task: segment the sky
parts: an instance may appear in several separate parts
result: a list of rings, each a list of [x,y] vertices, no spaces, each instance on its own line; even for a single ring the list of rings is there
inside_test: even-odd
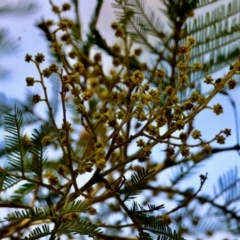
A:
[[[33,64],[26,63],[24,60],[26,53],[33,55],[39,52],[45,53],[47,59],[46,64],[50,60],[47,45],[42,34],[34,25],[40,18],[52,15],[48,1],[37,1],[40,7],[37,11],[24,17],[8,16],[0,17],[0,27],[4,25],[8,28],[11,37],[19,43],[18,51],[8,56],[0,56],[1,61],[3,58],[3,65],[11,71],[10,75],[0,83],[0,92],[3,92],[10,96],[23,99],[26,93],[25,77],[38,77],[37,72]],[[216,103],[220,102],[223,103],[224,111],[223,115],[217,116],[207,110],[200,114],[196,119],[196,128],[199,126],[203,134],[210,138],[218,133],[219,130],[227,128],[232,128],[233,135],[227,139],[225,147],[235,144],[236,134],[237,130],[235,126],[233,110],[229,101],[225,96],[217,96],[213,102]],[[205,193],[212,194],[213,190],[213,185],[217,184],[218,177],[222,174],[236,166],[239,166],[239,155],[235,152],[224,152],[226,153],[217,154],[206,161],[206,165],[202,167],[199,173],[191,178],[191,181],[185,181],[183,187],[191,187],[199,185],[199,174],[208,172],[208,179],[201,193]],[[114,18],[114,13],[111,7],[111,0],[105,0],[104,7],[100,19],[98,27],[105,36],[107,36],[108,41],[115,41],[111,30],[110,25]],[[95,0],[83,0],[81,3],[80,9],[84,32],[85,34],[87,31],[87,23],[91,16],[93,7],[95,6]],[[238,89],[231,91],[231,95],[234,100],[239,102],[240,89]],[[215,74],[216,78],[220,77],[227,73],[227,69],[225,69]],[[156,0],[151,2],[151,7],[158,10],[159,4]],[[156,158],[160,150],[159,148],[154,154],[152,159]],[[59,5],[62,1],[55,1]],[[107,58],[105,64],[108,65]],[[220,239],[216,237],[210,239]],[[225,1],[220,1],[220,3],[227,2]],[[12,3],[17,1],[11,0]]]

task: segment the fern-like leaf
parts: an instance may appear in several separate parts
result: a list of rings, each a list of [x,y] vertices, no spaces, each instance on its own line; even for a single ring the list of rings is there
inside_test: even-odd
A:
[[[9,213],[7,217],[5,217],[6,220],[11,221],[26,219],[39,220],[45,219],[50,217],[50,212],[49,208],[43,208],[37,207],[39,208],[29,209],[25,209],[21,211],[15,211],[10,214]]]
[[[163,24],[160,19],[160,13],[158,17],[155,12],[155,11],[147,6],[146,1],[142,0],[132,0],[127,3],[131,6],[131,8],[134,13],[134,17],[135,19],[137,15],[141,20],[141,22],[144,28],[144,29],[148,34],[156,37],[159,38],[163,37],[164,33]]]
[[[84,201],[83,201],[77,200],[79,201],[73,201],[66,204],[62,207],[60,211],[61,213],[61,215],[67,214],[75,212],[86,212],[88,208],[89,204]]]
[[[133,201],[132,208],[131,207],[130,211],[134,217],[138,219],[139,221],[143,223],[147,222],[155,217],[153,215],[154,211],[157,211],[163,208],[164,208],[164,204],[157,206],[149,204],[148,207],[150,209],[146,209],[139,204],[136,203],[138,202]]]
[[[6,148],[7,158],[9,162],[10,166],[12,166],[14,170],[20,171],[24,176],[24,161],[26,156],[28,145],[27,141],[24,139],[23,134],[23,116],[19,109],[15,107],[14,112],[14,114],[5,113],[4,130],[10,134],[5,136],[5,140]]]
[[[41,141],[44,136],[42,129],[39,133],[39,131],[35,129],[33,134],[32,134],[30,151],[32,154],[32,161],[30,165],[30,169],[31,169],[33,173],[35,173],[39,180],[40,181],[42,181],[43,161],[47,161],[47,158],[44,151],[44,147]]]
[[[220,231],[225,232],[229,232],[229,229],[228,218],[226,215],[226,218],[221,215],[223,209],[217,209],[212,207],[212,205],[207,206],[207,208],[203,211],[201,207],[200,209],[198,203],[195,202],[189,206],[187,207],[189,208],[183,208],[176,212],[174,217],[177,221],[176,222],[177,225],[181,225],[180,231],[187,228],[189,229],[189,235],[194,234],[200,234],[204,232],[216,232]],[[189,218],[189,221],[185,222],[182,221],[182,219],[186,219]],[[227,215],[231,216],[229,212],[228,214],[224,213]]]
[[[234,169],[232,169],[218,179],[218,192],[214,186],[214,199],[216,199],[220,197],[224,198],[225,202],[224,202],[226,206],[228,206],[235,201],[239,200],[240,196],[240,180],[238,177],[238,170],[236,166]]]
[[[4,191],[9,188],[13,186],[19,182],[21,181],[21,179],[15,176],[13,176],[9,175],[8,170],[9,169],[0,169],[0,192]]]
[[[62,233],[66,234],[71,233],[83,235],[87,235],[91,237],[93,237],[100,233],[101,233],[101,229],[98,228],[98,226],[88,221],[84,220],[79,220],[81,221],[76,220],[71,222],[65,223],[65,222],[60,224],[60,226],[55,230],[54,231],[58,233]]]
[[[39,227],[36,228],[31,231],[29,235],[24,238],[24,240],[32,240],[39,239],[39,238],[47,236],[51,234],[50,230],[48,225],[44,224],[43,226],[42,224],[42,229]]]
[[[200,162],[195,163],[189,162],[187,162],[175,167],[174,166],[172,173],[172,177],[170,177],[170,179],[172,186],[179,183],[180,181],[184,180],[189,177],[195,174],[196,174],[197,170],[198,167],[202,167],[202,164],[198,163]],[[209,156],[205,158],[209,158]]]
[[[0,92],[0,127],[3,126],[4,126],[4,115],[6,115],[6,113],[11,113],[12,110],[17,106],[19,110],[20,110],[24,117],[24,124],[28,125],[29,124],[33,124],[40,120],[42,120],[33,112],[34,105],[32,101],[32,95],[30,92],[26,92],[25,96],[27,97],[25,99],[20,101],[19,99],[13,98],[8,96],[7,94]]]
[[[24,196],[30,193],[31,193],[31,190],[32,192],[34,188],[35,190],[36,184],[32,183],[26,183],[24,184],[17,189],[16,189],[14,193],[11,197],[14,202],[21,202],[22,204],[22,199],[23,201]]]
[[[159,53],[156,47],[151,44],[148,39],[148,35],[158,36],[162,34],[163,29],[163,25],[156,16],[154,11],[146,7],[144,1],[138,0],[133,0],[126,2],[120,0],[116,0],[112,5],[116,10],[116,14],[119,21],[127,27],[127,32],[131,37],[133,41],[143,44],[143,46],[147,47],[151,52],[155,53]]]
[[[136,195],[140,194],[141,190],[144,186],[148,179],[154,171],[155,170],[150,171],[147,169],[146,171],[143,167],[143,169],[137,172],[138,173],[133,173],[131,176],[131,184],[127,183],[126,183],[124,191],[124,196],[125,194],[123,201],[134,199],[136,196]]]
[[[137,204],[137,202],[133,201],[133,205],[131,210],[129,211],[137,213],[136,212],[150,213],[150,214],[157,210],[159,210],[163,208],[164,208],[164,204],[162,204],[158,206],[153,205],[149,204],[148,207],[148,209],[144,209],[140,204]]]
[[[138,237],[137,235],[138,240],[154,240],[154,238],[152,238],[152,237],[148,232],[144,232],[144,231],[140,233]]]
[[[196,81],[201,79],[204,75],[210,74],[219,70],[225,67],[227,62],[232,62],[238,57],[240,52],[239,43],[240,38],[239,35],[240,28],[238,16],[239,14],[239,7],[236,8],[236,2],[233,1],[228,3],[228,8],[223,5],[213,9],[212,12],[205,12],[203,16],[198,16],[192,20],[187,21],[185,28],[187,35],[196,37],[197,44],[193,47],[191,54],[191,59],[190,63],[197,62],[203,62],[204,64],[202,69],[207,72],[190,73],[190,79]],[[209,37],[209,33],[211,33],[211,37]]]
[[[161,220],[157,219],[153,219],[146,222],[145,222],[144,226],[144,230],[149,231],[152,233],[156,234],[158,235],[158,239],[171,240],[184,240],[184,238],[183,238],[176,233],[176,231],[172,231],[170,227],[166,226],[166,224]]]

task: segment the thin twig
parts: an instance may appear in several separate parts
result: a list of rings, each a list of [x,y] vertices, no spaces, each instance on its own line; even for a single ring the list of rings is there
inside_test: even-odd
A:
[[[186,207],[192,199],[194,199],[201,190],[204,184],[207,179],[207,173],[204,175],[201,174],[199,177],[200,177],[200,181],[201,181],[199,189],[197,190],[195,194],[190,197],[182,204],[181,204],[178,206],[174,208],[170,211],[164,214],[168,215],[180,209],[181,208]]]

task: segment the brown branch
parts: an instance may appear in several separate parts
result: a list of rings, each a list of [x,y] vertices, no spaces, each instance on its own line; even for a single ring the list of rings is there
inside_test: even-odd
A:
[[[19,208],[28,209],[32,209],[32,208],[31,206],[27,206],[22,204],[18,204],[13,202],[4,202],[0,203],[0,208]]]
[[[17,233],[23,229],[29,227],[30,223],[34,220],[30,219],[25,219],[23,220],[15,221],[6,226],[2,227],[1,227],[0,231],[0,235],[1,239],[13,236],[16,232]]]
[[[185,202],[174,208],[170,211],[164,214],[168,215],[180,209],[181,208],[186,207],[189,203],[189,201],[190,203],[192,199],[193,200],[201,190],[204,184],[207,179],[207,173],[204,175],[201,174],[200,177],[201,183],[199,188],[196,192],[195,194],[188,198]]]
[[[182,196],[190,198],[192,201],[194,197],[194,199],[199,201],[201,204],[206,203],[210,204],[215,207],[221,210],[225,215],[229,214],[231,217],[232,218],[238,220],[236,221],[240,221],[240,216],[238,216],[235,212],[228,209],[226,205],[222,205],[218,204],[212,200],[206,197],[198,196],[189,192],[185,191],[181,191],[177,189],[173,189],[172,187],[159,187],[147,186],[145,189],[162,192],[176,194],[182,195]]]
[[[109,189],[114,196],[117,200],[120,205],[123,209],[134,224],[138,230],[140,234],[143,230],[140,223],[137,221],[128,208],[125,204],[120,197],[120,195],[117,191],[116,193],[115,191],[109,182],[105,179],[103,179],[103,181],[106,185],[106,188]]]

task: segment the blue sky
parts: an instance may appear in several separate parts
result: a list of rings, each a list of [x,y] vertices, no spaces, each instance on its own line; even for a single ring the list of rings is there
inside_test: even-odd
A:
[[[47,45],[41,33],[34,25],[42,16],[51,16],[52,14],[48,1],[40,1],[41,9],[34,13],[20,18],[12,16],[8,17],[0,18],[0,24],[6,26],[9,30],[11,37],[17,40],[19,44],[18,51],[13,54],[8,56],[4,56],[4,64],[7,68],[12,70],[10,75],[3,81],[1,81],[0,91],[12,96],[22,99],[26,91],[25,78],[29,76],[38,78],[37,72],[33,64],[29,64],[24,61],[24,58],[27,53],[34,55],[39,52],[45,53],[47,61],[49,61]],[[232,128],[232,136],[227,139],[225,147],[235,144],[236,134],[235,122],[232,108],[227,98],[219,95],[213,100],[212,104],[220,102],[224,108],[224,113],[219,116],[213,114],[206,110],[197,117],[195,125],[200,128],[203,134],[210,138],[217,134],[219,130],[227,128]],[[215,155],[205,162],[206,164],[197,175],[192,177],[191,180],[184,183],[183,187],[188,187],[199,186],[199,174],[202,173],[208,172],[208,179],[201,193],[213,194],[213,185],[217,184],[217,180],[220,175],[235,166],[239,166],[239,155],[235,152],[227,152]],[[102,15],[98,26],[105,35],[109,41],[114,41],[110,25],[113,20],[114,15],[110,4],[111,0],[107,0],[105,3]],[[87,23],[90,18],[93,7],[95,4],[95,0],[90,0],[86,1],[81,1],[80,9],[82,16],[81,15],[85,34],[87,29]],[[238,87],[238,89],[231,91],[231,95],[238,104],[240,91]],[[216,78],[220,77],[227,73],[227,69],[225,69],[215,74]],[[58,4],[65,1],[54,1]]]

